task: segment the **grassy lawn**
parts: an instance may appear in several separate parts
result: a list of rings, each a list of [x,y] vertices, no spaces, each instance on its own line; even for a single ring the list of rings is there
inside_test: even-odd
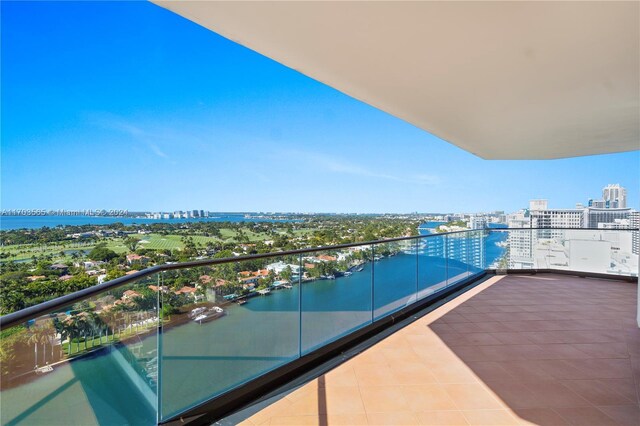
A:
[[[85,344],[84,340],[79,342],[72,342],[70,345],[69,342],[65,342],[62,346],[64,352],[68,355],[74,355],[85,350]],[[88,338],[86,344],[86,349],[91,349],[107,343],[107,340],[109,343],[120,340],[118,338],[114,338],[110,335],[106,339],[104,335],[102,338],[96,337],[92,340]],[[99,343],[101,339],[102,343]],[[68,351],[71,349],[71,353]]]
[[[0,253],[10,253],[8,260],[18,260],[31,259],[32,255],[40,256],[53,255],[54,257],[63,258],[59,255],[60,251],[65,251],[76,250],[81,251],[93,249],[93,245],[87,245],[75,243],[71,243],[63,245],[56,243],[55,244],[41,245],[13,245],[0,247]],[[68,253],[64,258],[71,256]]]
[[[0,253],[8,253],[12,254],[7,260],[29,260],[34,255],[39,256],[53,255],[55,261],[68,262],[72,261],[69,250],[76,250],[89,251],[94,248],[94,244],[84,244],[76,242],[70,242],[66,244],[53,243],[46,245],[15,245],[0,247]],[[184,246],[179,235],[146,234],[133,236],[141,241],[138,247],[153,250],[181,250]],[[101,241],[106,243],[107,247],[119,254],[130,252],[121,238],[109,238]],[[243,233],[253,242],[274,238],[267,234],[257,233],[245,229]],[[210,242],[220,242],[219,238],[196,235],[190,236],[196,244],[204,246]],[[236,241],[238,236],[235,230],[224,228],[220,230],[224,241]],[[295,237],[313,233],[314,229],[294,230]],[[64,256],[59,256],[60,251],[68,251]]]
[[[181,250],[184,246],[181,240],[181,235],[176,235],[147,234],[141,237],[139,247],[152,250]],[[210,242],[219,242],[219,238],[195,235],[193,236],[188,236],[193,240],[196,245],[205,245]]]
[[[107,337],[103,335],[102,338],[95,336],[93,340],[88,337],[86,343],[84,341],[72,342],[71,343],[67,342],[63,343],[62,347],[64,352],[68,355],[75,356],[78,352],[82,352],[90,349],[111,343],[116,342],[139,333],[143,333],[152,328],[157,326],[157,323],[151,323],[151,324],[135,326],[113,336],[111,334]],[[70,348],[72,352],[69,352]]]
[[[177,235],[170,235],[148,234],[141,237],[138,247],[147,249],[152,250],[177,250],[182,249],[184,245],[180,242],[181,237]]]

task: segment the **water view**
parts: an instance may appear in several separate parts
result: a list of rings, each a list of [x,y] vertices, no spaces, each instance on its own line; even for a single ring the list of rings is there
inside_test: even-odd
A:
[[[276,219],[263,217],[249,216],[242,214],[232,214],[224,213],[214,217],[198,218],[175,218],[170,219],[137,217],[86,216],[10,216],[0,215],[0,230],[35,229],[45,227],[93,225],[107,225],[119,223],[126,225],[140,225],[156,223],[162,223],[183,224],[197,222],[229,222],[233,223],[244,222],[278,222],[289,221],[292,219]]]
[[[483,238],[450,238],[446,245],[442,235],[387,247],[377,246],[373,250],[393,249],[389,255],[353,268],[342,276],[305,282],[300,286],[293,280],[291,288],[271,289],[268,295],[253,297],[240,306],[215,295],[215,303],[224,308],[225,315],[210,322],[199,323],[188,319],[186,314],[172,315],[159,340],[153,327],[124,339],[119,343],[55,366],[52,371],[3,391],[3,400],[12,404],[3,404],[2,424],[51,424],[52,419],[59,419],[61,424],[86,423],[89,417],[97,423],[156,422],[156,408],[166,418],[281,365],[459,280],[481,271],[486,263],[495,261],[502,249],[495,243],[504,237],[500,232]],[[153,277],[138,286],[142,289],[151,283],[161,283],[161,278]],[[455,255],[446,259],[440,254],[445,248]],[[68,400],[77,403],[70,414]],[[312,253],[316,256],[327,253]]]

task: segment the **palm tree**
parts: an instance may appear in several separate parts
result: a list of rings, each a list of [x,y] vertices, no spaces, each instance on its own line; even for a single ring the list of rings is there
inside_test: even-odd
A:
[[[27,340],[27,344],[33,344],[34,346],[34,370],[38,368],[38,351],[37,347],[39,342],[39,337],[35,327],[33,327],[29,336]]]
[[[38,345],[41,344],[43,345],[43,364],[46,359],[45,347],[44,346],[49,332],[46,325],[47,321],[43,322],[36,322],[30,329],[29,335],[27,339],[27,344],[34,344],[34,369],[38,368]]]
[[[79,330],[78,317],[75,315],[71,315],[64,320],[65,321],[60,322],[61,326],[60,327],[61,340],[68,339],[68,352],[70,356],[72,353],[72,340],[79,336]]]
[[[47,319],[46,321],[40,323],[38,327],[38,332],[41,345],[42,343],[42,348],[43,364],[46,364],[46,344],[49,343],[51,347],[51,358],[53,361],[53,344],[55,337],[55,329],[51,321]]]

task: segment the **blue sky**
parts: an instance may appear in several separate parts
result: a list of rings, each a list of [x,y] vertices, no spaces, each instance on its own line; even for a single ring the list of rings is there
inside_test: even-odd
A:
[[[573,207],[576,203],[599,197],[603,186],[617,182],[628,188],[630,206],[639,208],[639,152],[548,161],[484,161],[413,126],[351,98],[149,3],[137,2],[2,2],[2,129],[1,162],[2,208],[170,210],[199,208],[217,211],[423,212],[513,210],[526,206],[530,198],[547,198],[551,207]]]

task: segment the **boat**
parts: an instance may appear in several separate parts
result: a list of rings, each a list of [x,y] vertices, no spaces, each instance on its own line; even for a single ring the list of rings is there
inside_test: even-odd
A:
[[[361,272],[365,269],[363,268],[365,267],[361,266],[354,271],[359,272]]]
[[[207,307],[199,307],[190,311],[188,315],[189,318],[193,319],[202,314],[207,310]]]
[[[40,367],[35,369],[36,374],[41,375],[41,374],[45,374],[53,371],[53,367],[49,365],[44,365],[46,366]]]
[[[193,321],[200,324],[214,320],[219,318],[223,316],[226,312],[221,308],[216,306],[195,317]]]
[[[270,289],[266,288],[267,289],[257,290],[257,294],[258,293],[262,295],[266,295],[270,294]]]
[[[326,278],[330,280],[334,280],[336,279],[335,275],[331,274],[332,275],[327,275]]]
[[[342,274],[346,277],[348,277],[352,275],[353,273],[349,271],[347,271]]]
[[[247,299],[243,298],[244,299],[237,299],[235,302],[239,305],[243,305],[247,303],[248,302]]]

